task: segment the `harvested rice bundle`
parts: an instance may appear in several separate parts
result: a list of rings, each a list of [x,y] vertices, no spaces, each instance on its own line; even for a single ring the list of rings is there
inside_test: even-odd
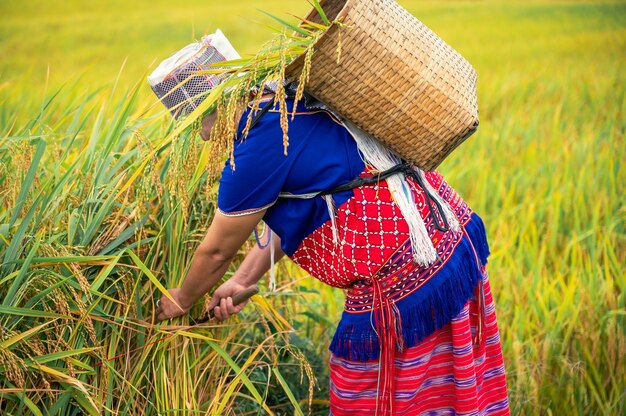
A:
[[[296,102],[302,98],[308,77],[315,44],[333,24],[341,25],[338,21],[331,22],[324,18],[318,23],[301,18],[299,26],[270,15],[281,24],[277,35],[260,49],[256,55],[242,59],[219,28],[214,34],[205,36],[198,42],[190,44],[163,61],[147,79],[155,93],[175,118],[181,120],[177,133],[190,126],[198,128],[201,118],[217,109],[217,120],[211,133],[212,151],[217,155],[229,154],[233,165],[232,146],[241,114],[250,101],[251,90],[262,90],[269,84],[274,86],[276,100],[281,111],[281,121],[285,154],[288,147],[288,118],[284,85],[282,81],[286,79],[286,70],[298,57],[302,57],[303,62],[296,78],[298,85],[295,98]],[[250,112],[243,135],[247,135],[255,112]],[[321,16],[326,16],[317,0],[313,0],[312,4]],[[258,93],[252,103],[253,107],[257,108],[262,95]]]

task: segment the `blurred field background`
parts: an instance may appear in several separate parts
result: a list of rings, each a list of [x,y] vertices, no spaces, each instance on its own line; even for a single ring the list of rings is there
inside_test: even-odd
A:
[[[219,26],[243,54],[255,52],[273,33],[258,22],[270,21],[256,7],[280,16],[288,12],[303,16],[310,6],[303,0],[275,1],[62,1],[0,1],[0,353],[0,414],[307,414],[328,414],[327,347],[342,309],[343,293],[323,286],[285,261],[279,263],[277,293],[262,292],[242,314],[226,324],[189,329],[187,318],[154,329],[141,324],[164,287],[178,286],[213,213],[214,183],[207,183],[205,165],[222,161],[208,160],[206,145],[188,135],[148,160],[153,144],[172,128],[144,79],[162,58]],[[470,60],[479,73],[480,130],[439,168],[449,182],[485,220],[491,245],[490,278],[496,302],[513,415],[617,415],[626,413],[626,114],[626,3],[595,1],[485,1],[399,2]],[[131,176],[145,160],[148,164],[136,180]]]

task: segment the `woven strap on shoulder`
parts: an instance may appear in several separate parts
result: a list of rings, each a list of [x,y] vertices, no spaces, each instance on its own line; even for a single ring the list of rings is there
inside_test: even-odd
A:
[[[354,189],[366,185],[375,184],[396,174],[402,174],[413,179],[423,190],[427,204],[435,226],[439,231],[446,232],[450,230],[449,225],[442,206],[437,199],[432,196],[423,181],[423,177],[408,163],[400,163],[376,175],[365,177],[360,176],[351,181],[335,187],[317,192],[313,192],[301,195],[284,193],[280,193],[279,197],[290,199],[306,199],[333,194]]]

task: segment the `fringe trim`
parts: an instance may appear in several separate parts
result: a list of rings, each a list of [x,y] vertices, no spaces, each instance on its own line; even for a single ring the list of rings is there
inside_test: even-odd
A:
[[[486,231],[483,220],[476,213],[472,213],[471,219],[465,226],[466,231],[470,238],[480,261],[483,267],[487,265],[490,252]]]
[[[451,231],[455,232],[459,232],[461,228],[460,222],[447,201],[441,197],[441,195],[437,192],[426,178],[422,170],[414,166],[413,169],[421,176],[422,180],[425,185],[427,189],[424,191],[429,193],[433,199],[434,199],[442,206],[444,214],[449,226]]]
[[[483,278],[482,265],[477,265],[470,243],[465,235],[452,256],[446,264],[427,284],[407,297],[395,303],[400,316],[399,325],[402,331],[397,331],[403,339],[397,340],[398,347],[409,348],[417,344],[437,330],[449,323],[452,318],[460,313],[463,307],[472,297],[479,282]],[[363,313],[353,314],[344,312],[329,348],[333,354],[345,359],[362,362],[380,359],[380,347],[376,329],[372,326],[371,313]],[[485,265],[489,250],[482,221],[477,215],[473,215],[472,220],[466,225],[466,230],[474,245],[480,261]]]

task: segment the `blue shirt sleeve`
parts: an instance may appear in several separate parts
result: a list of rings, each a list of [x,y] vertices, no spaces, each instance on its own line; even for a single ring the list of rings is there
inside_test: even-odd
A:
[[[226,215],[243,215],[253,213],[269,207],[275,203],[287,180],[296,149],[289,147],[289,154],[285,157],[280,126],[274,119],[278,115],[268,112],[250,132],[246,139],[237,139],[234,144],[234,168],[230,166],[230,161],[227,161],[222,173],[219,185],[218,200],[218,209]]]

